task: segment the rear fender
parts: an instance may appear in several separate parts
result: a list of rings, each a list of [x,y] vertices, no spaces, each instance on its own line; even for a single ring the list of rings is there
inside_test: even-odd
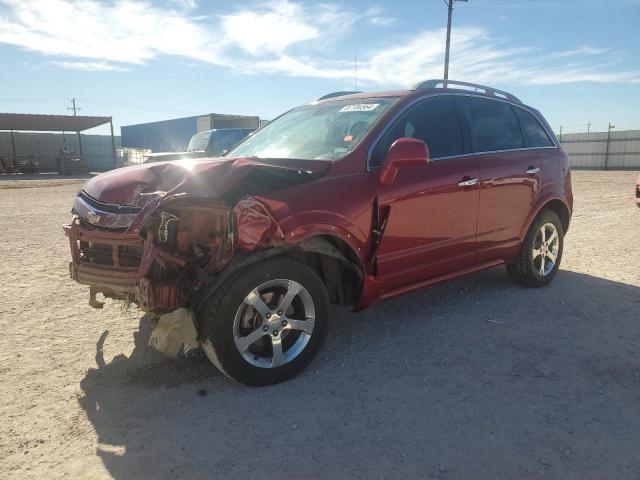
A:
[[[528,217],[520,233],[519,238],[520,242],[524,241],[524,239],[531,225],[540,212],[546,208],[551,202],[557,201],[561,202],[564,207],[567,214],[567,219],[570,219],[571,215],[571,209],[566,200],[561,196],[550,193],[540,198],[535,205]]]

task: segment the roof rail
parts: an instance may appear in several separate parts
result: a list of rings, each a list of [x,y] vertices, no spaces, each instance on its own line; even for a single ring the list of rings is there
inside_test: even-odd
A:
[[[522,103],[516,96],[507,92],[483,85],[460,81],[439,79],[433,79],[420,82],[413,87],[412,90],[417,90],[434,88],[438,88],[439,84],[443,86],[440,88],[446,88],[450,85],[454,85],[470,87],[476,90],[483,90],[486,94],[498,97],[503,97],[507,99],[518,103]]]
[[[317,99],[317,101],[319,101],[331,98],[337,97],[354,94],[363,93],[360,91],[336,91],[338,92],[333,92],[325,95]]]

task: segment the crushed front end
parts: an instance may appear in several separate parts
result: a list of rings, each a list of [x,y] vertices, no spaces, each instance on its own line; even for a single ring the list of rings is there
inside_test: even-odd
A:
[[[70,272],[73,279],[90,287],[90,305],[100,308],[102,304],[95,299],[98,292],[106,297],[133,302],[144,311],[165,312],[191,305],[198,288],[198,280],[223,269],[233,256],[233,226],[232,211],[222,203],[209,200],[205,203],[194,199],[178,199],[162,205],[161,199],[150,200],[145,207],[120,206],[101,203],[81,191],[74,204],[74,219],[63,228],[70,242],[71,253]]]
[[[288,161],[283,164],[268,159],[206,158],[191,161],[161,162],[116,169],[94,177],[86,183],[76,197],[72,211],[74,218],[64,229],[71,246],[70,272],[73,279],[90,287],[90,304],[100,307],[96,294],[133,303],[143,310],[162,313],[184,308],[190,309],[199,304],[199,295],[238,254],[246,254],[281,245],[285,237],[269,208],[260,199],[261,192],[278,190],[314,181],[326,173],[328,161]],[[287,214],[286,206],[280,202],[279,207]]]

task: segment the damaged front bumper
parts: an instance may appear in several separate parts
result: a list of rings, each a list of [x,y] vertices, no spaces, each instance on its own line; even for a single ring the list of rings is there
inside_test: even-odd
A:
[[[147,276],[155,262],[163,266],[172,265],[183,268],[187,263],[186,259],[169,254],[156,246],[150,237],[144,238],[137,234],[92,229],[82,226],[80,219],[76,218],[70,224],[62,226],[70,242],[72,260],[69,264],[71,277],[79,283],[91,286],[91,305],[97,307],[101,306],[95,299],[95,293],[101,293],[106,297],[121,299],[130,299],[144,311],[177,309],[181,302],[177,284],[150,280]]]
[[[114,229],[95,225],[77,213],[71,223],[63,226],[70,243],[71,261],[69,265],[71,277],[79,283],[90,286],[90,304],[98,308],[102,307],[95,297],[98,292],[106,297],[130,301],[144,311],[167,312],[182,307],[190,308],[196,299],[201,286],[227,266],[237,248],[245,253],[277,244],[283,236],[266,212],[260,209],[260,204],[251,199],[246,199],[238,203],[236,212],[222,203],[184,197],[158,208],[143,219],[133,219],[143,227]],[[236,229],[236,217],[242,228]],[[108,218],[109,225],[115,223]]]

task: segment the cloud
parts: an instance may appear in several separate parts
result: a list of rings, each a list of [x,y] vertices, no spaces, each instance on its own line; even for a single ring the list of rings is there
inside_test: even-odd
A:
[[[85,71],[129,71],[130,69],[122,66],[106,62],[97,62],[55,61],[51,61],[50,64],[66,69]]]
[[[601,63],[589,66],[578,63],[548,65],[549,54],[531,47],[506,47],[493,40],[486,29],[478,27],[459,27],[452,34],[452,61],[450,71],[450,78],[468,80],[480,83],[514,83],[528,85],[551,85],[582,82],[611,83],[639,83],[640,72],[614,71],[612,63]],[[442,78],[443,68],[445,29],[424,32],[396,46],[377,50],[358,63],[358,81],[372,86],[405,87],[430,78]],[[276,59],[253,62],[244,69],[244,73],[276,73],[298,76],[352,80],[354,75],[352,62],[321,60],[310,58],[297,58],[282,54]]]
[[[330,43],[335,43],[346,33],[350,32],[355,24],[364,18],[368,17],[370,13],[360,14],[348,7],[330,3],[308,4],[294,3],[287,0],[272,0],[271,2],[258,4],[252,8],[245,8],[220,17],[223,34],[222,42],[227,46],[238,47],[243,51],[254,56],[274,54],[280,55],[289,49],[302,44],[310,51],[324,49]]]
[[[177,6],[184,9],[189,10],[195,9],[197,5],[197,1],[195,0],[169,0]]]
[[[550,55],[553,57],[558,58],[562,58],[576,56],[601,55],[605,53],[610,52],[610,49],[604,48],[599,48],[588,46],[583,46],[578,48],[571,50],[555,52]]]
[[[0,14],[0,43],[11,44],[42,54],[136,64],[142,64],[161,54],[176,55],[215,63],[217,53],[214,31],[193,21],[176,7],[159,7],[145,1],[122,0],[106,3],[90,0],[63,1],[59,0],[2,0]]]
[[[563,59],[570,56],[580,57],[576,63],[563,62],[553,65],[554,52],[544,52],[537,48],[507,46],[491,37],[489,30],[479,27],[459,27],[452,32],[450,78],[492,84],[551,85],[582,82],[607,83],[640,83],[640,71],[620,70],[617,61],[610,59],[609,50],[590,47],[582,47],[570,52],[560,52]],[[421,80],[443,77],[444,41],[446,30],[438,29],[417,34],[404,41],[395,42],[396,46],[377,49],[359,63],[358,74],[360,82],[395,87],[405,87]],[[318,76],[336,71],[336,63],[325,64],[306,61],[305,70]],[[352,78],[352,65],[346,64],[340,70],[341,75],[332,75],[336,78]],[[596,62],[581,62],[588,55],[596,58]]]
[[[375,26],[389,26],[394,24],[398,22],[397,18],[390,17],[376,16],[375,16],[368,19],[368,23]]]
[[[361,29],[367,25],[392,26],[397,19],[386,16],[379,6],[362,11],[343,3],[303,3],[290,0],[266,0],[251,6],[231,4],[229,12],[214,16],[201,15],[195,0],[167,0],[160,4],[145,0],[0,0],[0,42],[55,58],[49,62],[61,68],[91,71],[125,70],[146,64],[161,56],[169,55],[193,62],[208,63],[246,74],[266,73],[293,76],[352,80],[354,72],[352,59],[358,44],[358,79],[361,84],[373,87],[405,87],[422,79],[442,77],[445,29],[398,32],[391,28],[384,37],[373,42],[368,50],[362,50]],[[640,71],[621,68],[620,58],[607,49],[591,46],[552,52],[546,52],[534,47],[519,47],[494,38],[488,29],[471,26],[458,26],[452,33],[451,77],[483,83],[546,85],[580,82],[616,83],[640,83]]]
[[[362,17],[371,25],[378,26],[389,26],[397,23],[398,19],[393,17],[385,16],[383,9],[377,6],[374,6],[367,9]]]
[[[321,35],[320,29],[305,19],[305,11],[302,6],[285,1],[281,1],[269,6],[266,5],[254,10],[243,10],[232,14],[221,16],[223,32],[228,43],[232,44],[253,55],[268,53],[280,54],[292,45],[317,38]]]

